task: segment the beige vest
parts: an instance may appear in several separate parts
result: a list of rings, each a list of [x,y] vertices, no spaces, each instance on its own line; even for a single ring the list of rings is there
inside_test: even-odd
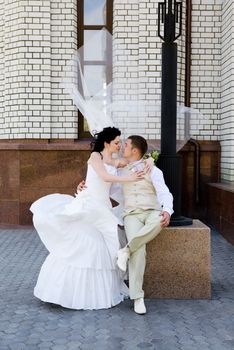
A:
[[[137,182],[129,182],[123,183],[124,203],[124,213],[125,215],[130,212],[137,209],[141,209],[145,210],[150,209],[163,210],[157,198],[157,194],[152,182],[150,174],[146,174],[144,179]],[[132,174],[129,166],[122,169],[122,175],[128,175]]]

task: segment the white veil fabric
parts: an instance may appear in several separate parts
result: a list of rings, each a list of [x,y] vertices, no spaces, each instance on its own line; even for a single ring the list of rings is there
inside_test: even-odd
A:
[[[113,126],[118,127],[121,131],[124,139],[131,134],[138,134],[148,139],[149,147],[151,140],[160,139],[161,117],[160,91],[154,95],[147,95],[147,85],[152,83],[149,78],[140,71],[138,57],[123,47],[122,42],[112,36],[107,30],[104,29],[90,37],[89,41],[75,53],[70,61],[66,66],[64,70],[61,85],[69,95],[86,120],[89,130],[92,135],[108,126]],[[177,105],[177,151],[182,148],[189,139],[198,133],[204,126],[206,119],[198,110],[181,105]],[[160,150],[160,141],[156,149]]]

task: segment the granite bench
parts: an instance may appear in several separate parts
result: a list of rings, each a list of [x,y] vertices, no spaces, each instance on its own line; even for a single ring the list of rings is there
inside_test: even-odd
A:
[[[193,220],[193,225],[182,227],[170,227],[164,228],[156,238],[147,244],[147,259],[144,282],[145,298],[151,298],[180,299],[209,299],[211,296],[211,270],[210,229],[199,220]]]

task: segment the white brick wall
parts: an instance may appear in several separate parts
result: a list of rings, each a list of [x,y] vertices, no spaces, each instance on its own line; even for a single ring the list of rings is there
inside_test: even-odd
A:
[[[4,93],[5,72],[4,55],[4,44],[5,20],[4,16],[5,12],[4,10],[5,8],[4,4],[5,2],[4,0],[0,0],[0,137],[2,138],[4,137],[5,123],[5,117],[4,112],[5,108],[4,106],[5,102]]]
[[[221,49],[221,17],[222,1],[214,0],[192,0],[192,33],[191,88],[191,106],[200,110],[207,122],[203,123],[194,134],[198,140],[219,140],[220,109],[220,71]]]
[[[71,56],[77,48],[77,1],[75,0],[70,1],[64,0],[51,0],[51,81],[51,138],[77,138],[78,134],[78,115],[77,111],[68,95],[60,88],[59,84],[62,74],[63,68],[71,58]]]
[[[223,3],[222,14],[222,31],[221,64],[221,125],[220,136],[222,153],[221,162],[222,179],[229,182],[230,181],[234,182],[234,36],[229,34],[234,32],[234,5],[233,0],[228,0]]]
[[[221,156],[221,177],[223,181],[230,182],[234,182],[234,98],[234,70],[233,66],[234,60],[234,41],[233,37],[234,29],[234,5],[233,0],[193,0],[192,25],[192,59],[191,82],[191,104],[202,112],[207,121],[201,130],[197,133],[197,139],[212,140],[220,140],[222,153]]]
[[[8,139],[41,138],[51,138],[55,137],[66,138],[77,138],[77,113],[70,99],[62,93],[58,86],[62,67],[71,56],[76,46],[76,1],[57,0],[47,1],[33,1],[29,0],[21,1],[6,0],[0,2],[0,17],[1,35],[0,46],[1,68],[4,73],[0,79],[0,137]]]
[[[20,49],[23,31],[22,30],[23,23],[22,19],[23,7],[15,5],[14,1],[7,0],[9,1],[1,1],[0,7],[1,15],[1,42],[0,46],[1,50],[1,66],[2,70],[1,75],[1,85],[0,89],[1,97],[1,118],[0,127],[2,138],[9,138],[9,136],[11,129],[18,130],[19,126],[19,121],[18,106],[21,102],[22,84],[21,78],[24,67],[22,60],[22,54]],[[19,127],[25,127],[21,123]]]

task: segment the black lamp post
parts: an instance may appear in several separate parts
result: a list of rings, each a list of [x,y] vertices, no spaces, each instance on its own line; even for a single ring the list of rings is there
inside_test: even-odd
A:
[[[173,42],[181,35],[182,25],[182,3],[175,0],[164,0],[164,2],[160,2],[158,6],[158,36],[164,41],[162,44],[162,77],[161,100],[161,153],[157,165],[163,171],[165,180],[174,198],[174,213],[171,218],[170,226],[183,226],[192,224],[192,219],[181,216],[181,190],[182,168],[182,157],[176,153],[176,129],[177,99],[177,43]],[[161,33],[161,27],[163,27],[162,34]]]

